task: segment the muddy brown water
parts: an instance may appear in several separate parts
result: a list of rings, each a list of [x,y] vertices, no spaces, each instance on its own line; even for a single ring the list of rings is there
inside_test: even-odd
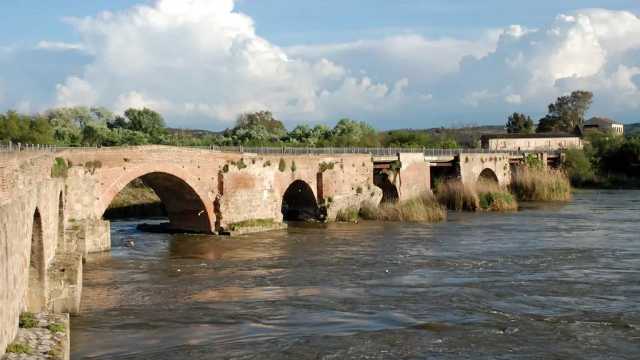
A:
[[[530,204],[520,212],[509,214],[451,214],[447,222],[431,225],[364,222],[356,224],[306,225],[282,231],[232,238],[186,235],[148,234],[136,230],[134,221],[112,222],[112,252],[93,258],[85,267],[82,313],[72,318],[72,358],[104,359],[438,359],[640,359],[640,191],[580,191],[569,204]],[[135,247],[124,247],[124,240],[133,238]]]

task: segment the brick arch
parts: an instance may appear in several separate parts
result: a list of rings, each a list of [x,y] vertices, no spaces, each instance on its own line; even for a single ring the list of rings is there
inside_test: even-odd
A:
[[[28,270],[27,304],[27,310],[31,312],[38,312],[43,311],[46,305],[45,290],[45,270],[46,266],[44,248],[44,235],[43,220],[39,209],[36,207],[33,213],[33,217],[31,229],[30,250]]]
[[[318,219],[320,216],[320,209],[318,205],[318,200],[316,192],[307,181],[301,179],[297,179],[291,182],[280,198],[280,206],[284,220],[299,220]]]
[[[190,231],[211,233],[213,229],[212,224],[213,202],[208,200],[208,194],[197,186],[194,178],[184,169],[178,166],[153,164],[130,168],[125,171],[116,179],[107,184],[101,194],[96,210],[97,217],[102,217],[104,213],[117,194],[133,180],[140,178],[155,191],[165,206],[169,216],[171,228]]]

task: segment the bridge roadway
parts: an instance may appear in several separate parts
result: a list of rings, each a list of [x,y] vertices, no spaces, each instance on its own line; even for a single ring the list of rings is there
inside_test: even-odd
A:
[[[288,220],[311,214],[333,220],[339,211],[368,202],[378,204],[384,196],[405,200],[430,191],[431,173],[440,164],[448,163],[452,173],[464,182],[474,182],[487,174],[504,186],[510,182],[510,163],[522,154],[473,150],[333,148],[186,148],[162,146],[99,148],[61,148],[42,146],[0,146],[0,354],[16,334],[19,312],[26,311],[78,312],[82,287],[82,264],[87,254],[110,250],[110,227],[103,215],[113,199],[132,180],[141,179],[157,193],[166,208],[171,229],[209,233],[249,232],[281,227]]]

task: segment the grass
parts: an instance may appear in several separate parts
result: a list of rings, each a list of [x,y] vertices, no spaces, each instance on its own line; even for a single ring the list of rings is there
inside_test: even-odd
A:
[[[513,174],[512,178],[511,189],[518,199],[524,201],[569,201],[571,198],[571,187],[569,179],[564,171],[545,168],[535,168],[523,167],[516,170]]]
[[[149,187],[143,183],[139,178],[130,183],[122,190],[118,193],[109,206],[110,209],[116,208],[120,208],[135,205],[149,204],[160,203],[161,201],[155,192]]]
[[[15,342],[10,344],[9,344],[6,349],[7,354],[8,353],[27,354],[31,354],[33,353],[33,349],[27,344],[19,343]]]
[[[35,317],[33,313],[29,312],[25,312],[19,315],[19,327],[22,328],[32,328],[37,327],[38,323],[38,321]]]
[[[343,209],[339,210],[336,216],[336,221],[339,222],[349,222],[353,223],[358,221],[359,219],[359,215],[360,209],[357,207],[350,207]]]
[[[47,326],[47,329],[52,332],[57,333],[61,332],[65,332],[66,328],[65,328],[64,324],[58,323],[52,323]]]
[[[430,194],[425,194],[416,198],[401,202],[382,204],[377,207],[370,203],[362,205],[358,215],[363,219],[370,220],[405,222],[424,222],[428,223],[439,222],[445,220],[447,215],[445,208],[439,204],[437,200]]]
[[[438,201],[447,208],[454,211],[494,211],[498,212],[513,211],[518,210],[518,205],[516,200],[509,190],[494,183],[486,181],[481,181],[475,184],[464,184],[458,180],[450,180],[450,181],[439,184],[436,190]]]
[[[477,211],[480,207],[480,200],[475,187],[465,184],[458,180],[452,180],[438,184],[436,188],[436,197],[438,202],[450,210],[457,211]]]
[[[265,227],[271,226],[275,223],[273,219],[249,219],[251,220],[247,220],[230,224],[228,228],[232,231],[235,231],[242,228]]]

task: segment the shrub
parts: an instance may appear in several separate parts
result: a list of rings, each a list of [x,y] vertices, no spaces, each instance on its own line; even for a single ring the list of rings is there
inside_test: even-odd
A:
[[[33,328],[37,326],[38,325],[38,321],[35,317],[33,313],[29,312],[25,312],[19,315],[19,327],[22,328]]]
[[[294,172],[298,169],[297,168],[295,161],[292,161],[291,166],[291,171]]]
[[[563,171],[544,168],[538,169],[525,167],[521,167],[515,171],[512,177],[511,189],[519,200],[528,201],[569,201],[571,198],[571,187],[569,179]]]
[[[335,165],[335,163],[333,162],[322,162],[319,166],[319,172],[322,173],[323,173],[328,170],[333,170]]]
[[[18,343],[14,342],[14,343],[9,344],[6,349],[7,354],[8,353],[27,354],[32,354],[33,350],[32,349],[28,344]]]
[[[223,173],[228,173],[230,168],[229,169],[229,164],[225,164],[222,169]]]
[[[505,188],[500,186],[496,183],[485,181],[480,181],[475,185],[475,189],[478,194],[480,209],[491,211],[514,211],[518,209],[518,205],[516,200],[512,194]]]
[[[235,162],[236,167],[240,170],[241,170],[248,167],[247,166],[245,163],[243,158],[241,158],[236,164]]]
[[[363,192],[363,188],[360,186],[358,186],[356,190],[357,195],[358,194],[362,194]]]
[[[271,162],[270,160],[266,160],[268,161],[264,162],[263,167],[269,167],[271,166]]]
[[[282,172],[286,171],[287,166],[285,160],[281,158],[279,162],[279,166],[278,167],[280,172]]]
[[[579,186],[593,183],[596,179],[596,175],[591,162],[584,151],[580,149],[568,149],[565,153],[565,159],[564,157],[563,167],[572,184]]]
[[[69,166],[65,160],[65,159],[58,157],[54,159],[54,163],[51,169],[51,177],[56,178],[65,178],[68,176],[68,172]]]

